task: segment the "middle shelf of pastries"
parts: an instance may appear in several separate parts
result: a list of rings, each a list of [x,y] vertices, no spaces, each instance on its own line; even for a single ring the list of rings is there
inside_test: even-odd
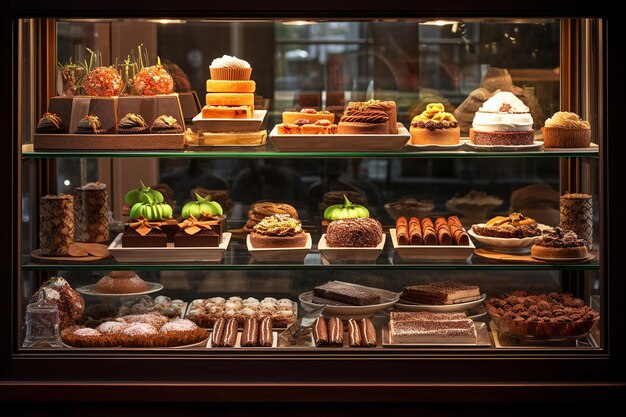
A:
[[[160,191],[143,184],[126,192],[127,221],[110,225],[108,189],[104,183],[96,182],[76,188],[73,194],[45,195],[40,201],[39,247],[23,260],[24,270],[121,269],[301,269],[482,269],[595,270],[599,268],[597,252],[593,244],[593,217],[592,196],[585,194],[567,194],[560,196],[560,225],[547,226],[518,211],[497,217],[488,213],[503,202],[496,197],[476,192],[448,200],[446,206],[464,215],[434,212],[432,202],[408,199],[384,205],[391,223],[383,224],[371,214],[362,195],[352,191],[327,192],[320,203],[321,216],[304,219],[295,207],[287,203],[264,201],[254,202],[247,210],[247,219],[243,223],[229,219],[228,212],[234,205],[227,190],[199,191],[176,212]]]

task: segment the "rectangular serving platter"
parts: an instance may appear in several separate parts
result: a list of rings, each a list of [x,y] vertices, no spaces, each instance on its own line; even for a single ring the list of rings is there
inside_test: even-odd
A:
[[[231,233],[225,231],[222,236],[222,241],[218,247],[177,247],[169,246],[165,247],[127,248],[123,248],[121,243],[122,235],[121,233],[114,239],[108,249],[112,256],[119,262],[151,262],[155,261],[164,262],[220,262],[231,238]]]
[[[312,135],[279,135],[277,125],[273,128],[269,135],[275,146],[280,151],[320,151],[325,152],[348,151],[400,151],[404,148],[406,143],[410,136],[408,130],[400,123],[398,123],[398,134],[362,134],[364,135],[350,134]]]
[[[389,232],[393,246],[395,252],[402,261],[412,262],[419,261],[454,262],[465,262],[471,256],[475,249],[475,246],[470,238],[469,246],[448,246],[438,245],[434,246],[430,245],[399,245],[397,239],[395,228],[391,228]]]
[[[385,325],[382,329],[382,346],[385,347],[401,348],[406,347],[433,347],[437,346],[450,347],[491,347],[492,344],[487,324],[483,322],[474,322],[474,326],[476,327],[477,335],[477,340],[475,344],[452,343],[446,344],[429,344],[425,343],[421,344],[415,343],[391,343],[389,334],[388,325]]]
[[[195,116],[192,120],[198,129],[203,132],[217,133],[230,132],[250,132],[259,130],[267,113],[267,110],[255,110],[252,118],[246,119],[207,118],[202,118],[202,112]]]
[[[246,244],[249,252],[256,262],[302,262],[311,249],[312,245],[312,239],[310,233],[306,233],[307,239],[305,246],[302,248],[254,248],[251,244],[250,239],[250,235],[246,235]]]

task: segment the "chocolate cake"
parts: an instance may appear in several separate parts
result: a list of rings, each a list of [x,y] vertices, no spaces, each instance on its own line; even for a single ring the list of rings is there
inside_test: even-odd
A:
[[[220,236],[211,229],[204,229],[194,234],[190,234],[180,229],[174,236],[174,247],[218,247],[220,243]]]
[[[478,300],[481,296],[479,287],[474,285],[469,285],[454,281],[448,280],[423,285],[411,286],[405,287],[401,295],[401,299],[411,302],[421,304],[441,305],[444,304],[455,304]]]
[[[326,236],[326,242],[329,247],[376,247],[382,240],[383,233],[381,224],[377,220],[370,218],[355,218],[353,219],[342,219],[331,222],[328,226]]]
[[[162,230],[154,229],[150,230],[150,232],[143,236],[135,230],[129,229],[122,234],[122,247],[167,247],[167,235]]]
[[[328,283],[315,287],[312,294],[316,297],[320,297],[345,303],[351,305],[370,305],[379,304],[381,301],[379,295],[372,290],[355,286],[333,282],[328,282]]]
[[[476,145],[488,145],[509,146],[532,145],[534,142],[534,131],[530,130],[531,131],[510,131],[488,132],[473,131],[473,143]]]

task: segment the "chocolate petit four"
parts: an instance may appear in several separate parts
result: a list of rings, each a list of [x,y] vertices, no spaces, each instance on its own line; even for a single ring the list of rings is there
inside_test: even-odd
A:
[[[42,115],[42,116],[37,125],[36,129],[36,133],[42,134],[45,133],[62,133],[66,130],[64,127],[62,119],[57,115],[53,113],[47,112]]]
[[[182,133],[183,129],[176,119],[174,117],[166,115],[161,115],[155,120],[150,129],[150,133],[157,134],[169,134]]]
[[[198,220],[191,216],[190,216],[178,225],[180,229],[174,236],[174,247],[218,247],[221,240],[220,234],[216,233],[212,228],[217,226],[219,231],[219,219],[207,220]]]
[[[99,117],[94,115],[87,115],[79,121],[76,127],[76,134],[101,134],[107,132],[102,127]]]
[[[149,132],[149,127],[142,116],[132,113],[127,113],[124,117],[119,120],[117,131],[121,134],[140,134]]]

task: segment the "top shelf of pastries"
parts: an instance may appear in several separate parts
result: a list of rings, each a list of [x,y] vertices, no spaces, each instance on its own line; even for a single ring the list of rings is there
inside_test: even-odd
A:
[[[172,78],[161,63],[149,67],[140,46],[138,60],[133,71],[120,72],[117,67],[92,66],[90,61],[82,66],[69,63],[60,68],[77,72],[73,78],[83,82],[65,90],[64,96],[51,98],[47,110],[38,121],[32,144],[22,145],[23,158],[91,157],[215,157],[252,158],[389,157],[429,158],[500,157],[597,157],[600,147],[591,141],[591,125],[574,113],[559,111],[542,123],[517,93],[496,89],[463,110],[451,114],[443,103],[431,103],[408,123],[399,123],[400,107],[393,95],[365,101],[345,101],[341,107],[291,109],[275,108],[268,118],[268,104],[258,99],[252,65],[243,59],[226,55],[212,61],[207,81],[205,105],[201,107],[196,92],[191,95],[194,106],[183,105],[185,96],[174,93]]]

